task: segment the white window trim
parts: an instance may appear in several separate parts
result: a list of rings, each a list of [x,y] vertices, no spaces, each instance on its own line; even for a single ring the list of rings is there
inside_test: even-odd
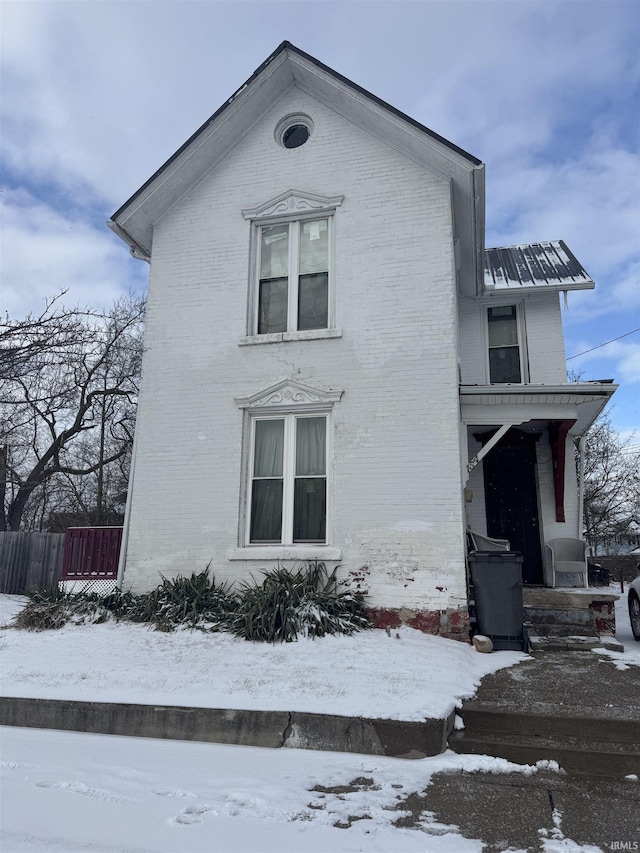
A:
[[[334,215],[338,206],[342,203],[344,196],[325,196],[300,190],[290,189],[257,206],[242,211],[244,218],[252,223],[249,278],[250,283],[247,318],[247,336],[240,340],[240,346],[258,342],[263,338],[269,338],[266,343],[340,336],[335,328],[335,285]],[[322,329],[298,331],[297,326],[298,276],[298,260],[297,249],[299,234],[292,240],[293,228],[289,229],[289,262],[288,315],[287,331],[282,333],[258,334],[259,273],[260,267],[261,227],[310,221],[324,218],[328,219],[328,264],[327,327]],[[330,332],[334,334],[326,335],[321,332]]]
[[[243,346],[267,344],[297,341],[310,340],[339,338],[343,336],[343,330],[336,328],[328,328],[326,329],[308,330],[293,332],[272,333],[252,335],[239,339],[238,345]]]
[[[268,548],[271,544],[277,547],[294,548],[298,545],[309,547],[324,546],[328,544],[330,533],[329,527],[330,509],[330,470],[329,461],[332,451],[331,433],[332,427],[331,410],[322,411],[291,411],[266,414],[261,412],[250,414],[249,476],[247,486],[245,530],[244,540],[248,546],[255,545]],[[324,475],[325,483],[325,542],[305,542],[297,543],[293,541],[295,475],[295,439],[298,418],[324,417],[326,422],[325,445],[326,470]],[[255,435],[256,422],[264,420],[284,420],[284,445],[282,479],[283,483],[281,543],[251,542],[250,537],[252,494],[255,478],[252,473],[254,469]]]
[[[521,384],[529,384],[528,353],[526,334],[525,307],[523,302],[505,299],[505,300],[485,302],[482,307],[483,315],[484,343],[486,385]],[[496,383],[491,381],[489,354],[489,333],[488,308],[513,306],[516,310],[516,326],[521,376],[520,383]]]
[[[242,474],[238,547],[227,552],[228,560],[261,559],[311,559],[340,560],[342,551],[331,546],[333,535],[332,514],[333,498],[333,407],[343,394],[343,390],[326,390],[291,379],[284,379],[251,395],[236,398],[235,402],[244,412],[245,421],[243,433],[244,459]],[[288,416],[326,416],[326,510],[325,543],[294,543],[285,541],[271,545],[263,543],[250,544],[250,523],[255,421],[261,418],[280,418]],[[283,506],[283,540],[289,536],[293,521],[293,505]],[[285,441],[285,453],[293,454],[294,441]],[[294,464],[290,457],[289,466]]]

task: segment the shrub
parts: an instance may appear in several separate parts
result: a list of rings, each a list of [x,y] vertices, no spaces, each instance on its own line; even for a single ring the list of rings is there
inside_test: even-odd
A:
[[[229,584],[215,584],[215,577],[209,578],[209,568],[198,574],[194,573],[189,577],[180,576],[172,580],[163,577],[161,584],[151,592],[135,596],[130,593],[121,594],[123,600],[115,603],[117,618],[133,622],[152,623],[157,630],[170,631],[179,626],[215,631],[225,627],[230,616],[237,608],[237,598],[232,592]]]
[[[104,622],[111,617],[109,610],[102,605],[100,596],[86,591],[75,593],[66,593],[57,586],[35,590],[28,594],[29,602],[16,616],[11,624],[15,627],[28,630],[37,631],[60,628],[69,622],[79,624]]]
[[[363,600],[349,591],[339,591],[335,568],[329,575],[324,564],[319,562],[311,562],[290,569],[280,566],[276,569],[265,573],[264,580],[260,583],[254,579],[241,585],[239,606],[228,628],[235,634],[249,640],[268,642],[291,642],[300,635],[313,638],[331,634],[351,634],[370,625],[364,614]]]
[[[190,577],[164,578],[156,589],[139,595],[118,591],[102,596],[88,590],[67,594],[57,587],[38,590],[30,594],[30,601],[12,622],[14,627],[35,631],[60,628],[67,624],[101,623],[111,619],[147,624],[157,630],[169,632],[180,626],[210,631],[227,630],[246,639],[267,642],[294,641],[298,636],[319,637],[329,634],[351,634],[370,625],[364,614],[363,598],[348,591],[339,591],[335,568],[330,575],[323,563],[312,562],[289,569],[280,566],[264,574],[262,583],[253,579],[240,585],[237,594],[228,583],[217,584],[207,569]]]

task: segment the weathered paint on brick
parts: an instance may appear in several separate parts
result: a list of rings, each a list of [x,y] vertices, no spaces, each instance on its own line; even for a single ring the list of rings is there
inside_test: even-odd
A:
[[[211,566],[218,580],[243,578],[269,567],[269,562],[229,561],[226,553],[241,541],[242,414],[233,401],[287,377],[321,387],[345,390],[334,410],[333,546],[342,550],[341,578],[368,566],[367,587],[371,607],[446,612],[466,605],[460,465],[456,319],[451,195],[448,183],[387,146],[300,90],[292,89],[154,228],[143,384],[140,405],[125,586],[138,590],[154,587],[159,580]],[[343,329],[342,338],[239,347],[238,343],[247,333],[250,226],[240,212],[291,188],[345,197],[335,216],[336,327]],[[302,111],[312,117],[316,130],[307,145],[288,151],[277,145],[272,132],[283,115]]]

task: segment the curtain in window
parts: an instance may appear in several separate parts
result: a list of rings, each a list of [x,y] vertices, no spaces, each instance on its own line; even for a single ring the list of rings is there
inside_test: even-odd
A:
[[[284,277],[288,276],[289,238],[289,224],[273,226],[264,226],[261,230],[260,279],[268,279]]]
[[[325,475],[326,471],[326,417],[305,417],[297,419],[296,440],[296,476]]]
[[[294,496],[293,542],[324,542],[326,538],[326,417],[316,417],[314,418],[298,418],[296,422],[296,462]]]
[[[298,330],[306,330],[327,328],[328,324],[328,219],[300,223],[298,299]]]
[[[255,426],[254,465],[251,508],[250,542],[280,542],[282,537],[283,460],[284,444],[284,419],[271,419],[269,420],[257,420]]]
[[[289,249],[289,225],[266,226],[261,229],[260,270],[258,318],[258,334],[282,332],[287,330]]]

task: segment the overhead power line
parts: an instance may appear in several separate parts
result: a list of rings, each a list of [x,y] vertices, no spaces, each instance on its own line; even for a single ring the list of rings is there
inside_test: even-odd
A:
[[[582,352],[571,356],[566,359],[567,361],[588,353],[603,347],[611,343],[619,340],[632,334],[639,332],[640,328],[636,328],[615,338]]]

